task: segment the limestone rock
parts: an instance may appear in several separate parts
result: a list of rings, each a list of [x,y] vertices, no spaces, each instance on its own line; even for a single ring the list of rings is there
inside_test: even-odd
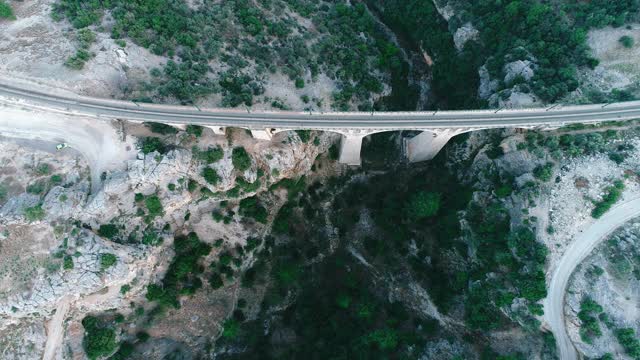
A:
[[[477,39],[479,35],[479,31],[469,22],[464,24],[464,25],[457,29],[454,35],[454,43],[457,50],[460,51],[463,49],[467,41]]]

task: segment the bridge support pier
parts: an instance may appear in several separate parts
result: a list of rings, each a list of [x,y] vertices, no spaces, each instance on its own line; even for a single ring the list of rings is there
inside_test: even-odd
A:
[[[339,158],[339,162],[344,164],[357,166],[361,165],[361,150],[363,139],[369,134],[357,134],[343,134],[341,141],[341,146]]]
[[[215,133],[213,134],[220,135],[225,135],[225,127],[215,126],[204,126],[210,129]]]
[[[270,141],[272,138],[272,133],[266,129],[262,130],[258,130],[250,129],[253,138],[260,140],[265,140]]]
[[[410,163],[425,161],[433,159],[447,143],[454,136],[464,132],[464,129],[443,129],[436,132],[428,131],[424,131],[418,135],[412,138],[404,140],[405,153]]]

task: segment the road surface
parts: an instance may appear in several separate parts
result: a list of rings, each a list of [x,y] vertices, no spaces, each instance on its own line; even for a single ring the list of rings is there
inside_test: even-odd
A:
[[[640,216],[640,197],[627,201],[614,207],[584,230],[566,250],[554,272],[549,287],[549,292],[544,304],[545,319],[550,326],[557,343],[560,360],[573,360],[578,359],[578,354],[566,331],[564,312],[565,295],[570,277],[575,269],[590,253],[595,247],[611,233],[631,219]]]
[[[111,119],[115,118],[128,120],[164,122],[164,123],[243,127],[253,129],[277,128],[282,129],[356,130],[403,130],[431,128],[488,128],[542,126],[561,126],[566,124],[626,120],[640,118],[640,101],[636,101],[602,105],[592,105],[512,110],[477,110],[422,112],[381,112],[369,113],[355,112],[333,113],[291,112],[282,111],[276,112],[223,109],[200,109],[189,106],[175,106],[152,104],[139,104],[127,101],[93,98],[66,93],[56,92],[38,85],[12,83],[8,80],[0,78],[0,98],[11,99],[20,102],[26,107],[31,106],[51,111]]]

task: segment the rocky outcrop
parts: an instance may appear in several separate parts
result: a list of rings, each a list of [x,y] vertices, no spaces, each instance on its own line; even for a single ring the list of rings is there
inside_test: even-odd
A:
[[[40,274],[29,291],[14,294],[0,303],[0,317],[5,316],[16,318],[31,316],[37,314],[44,315],[52,311],[60,299],[66,296],[73,296],[77,298],[94,293],[115,283],[124,283],[135,273],[131,267],[136,257],[141,257],[139,251],[131,248],[127,248],[103,241],[92,233],[84,230],[77,238],[72,239],[68,249],[63,256],[71,256],[73,267],[65,269],[59,266],[56,270]],[[105,268],[101,263],[101,254],[114,254],[117,258],[116,264]],[[67,255],[73,250],[72,255]]]
[[[518,60],[505,64],[503,68],[504,78],[504,83],[508,85],[518,78],[520,78],[526,82],[530,81],[534,75],[534,65],[531,61],[527,60]]]
[[[478,69],[479,77],[480,81],[478,91],[478,96],[482,99],[489,99],[490,96],[495,93],[499,86],[500,82],[496,79],[492,79],[486,66],[484,65]]]
[[[464,48],[464,46],[468,41],[477,39],[479,35],[479,32],[469,21],[455,31],[454,36],[454,43],[457,50],[460,51]]]

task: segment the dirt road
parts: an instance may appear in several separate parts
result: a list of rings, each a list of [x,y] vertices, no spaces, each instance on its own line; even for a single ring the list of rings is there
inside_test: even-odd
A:
[[[54,360],[57,350],[59,349],[63,339],[64,329],[63,323],[67,312],[69,309],[70,299],[66,297],[60,300],[56,309],[56,312],[52,319],[47,324],[46,330],[47,332],[47,339],[43,356],[43,360]]]
[[[578,359],[578,354],[566,330],[564,311],[565,295],[569,280],[574,270],[591,252],[597,245],[616,229],[635,217],[640,216],[640,198],[629,199],[613,208],[599,219],[595,221],[576,238],[563,255],[554,272],[549,287],[549,292],[544,304],[545,319],[554,334],[558,348],[560,360],[573,360]]]

